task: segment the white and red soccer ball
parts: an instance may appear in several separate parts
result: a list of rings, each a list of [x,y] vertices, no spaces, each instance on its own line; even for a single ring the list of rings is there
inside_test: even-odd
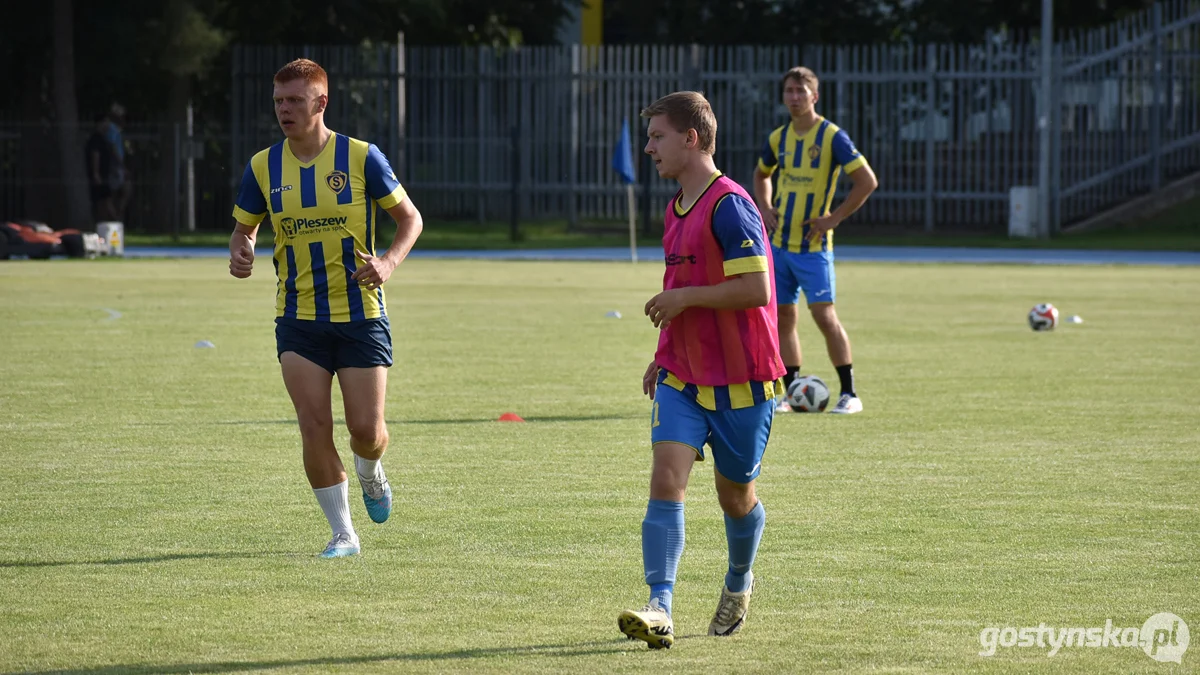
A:
[[[1059,323],[1059,310],[1053,305],[1049,303],[1043,303],[1035,306],[1031,309],[1028,315],[1029,324],[1032,330],[1037,331],[1049,331],[1054,329]]]

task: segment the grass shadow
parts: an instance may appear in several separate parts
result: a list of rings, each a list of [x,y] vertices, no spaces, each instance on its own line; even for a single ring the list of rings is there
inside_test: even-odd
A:
[[[358,664],[431,662],[476,659],[503,656],[573,657],[624,652],[639,646],[624,639],[617,639],[589,642],[455,650],[435,652],[422,652],[350,657],[255,661],[229,661],[209,663],[149,664],[124,664],[68,669],[31,671],[16,671],[0,675],[14,675],[18,672],[28,675],[117,675],[183,674],[190,673],[208,674],[241,672],[301,667],[346,666]]]
[[[641,419],[645,416],[641,414],[606,414],[604,415],[548,416],[532,416],[523,418],[528,423],[563,423],[605,421],[619,421]],[[479,424],[489,423],[498,421],[495,417],[475,418],[397,420],[387,420],[387,424],[396,426],[409,425],[434,425]],[[213,425],[226,426],[259,426],[278,425],[297,426],[296,419],[283,419],[281,420],[233,420],[212,422]],[[180,425],[175,422],[136,422],[130,426],[159,427],[176,427]],[[335,425],[345,425],[344,419],[334,419]]]
[[[599,421],[618,421],[636,419],[641,419],[645,415],[611,415],[553,416],[532,416],[523,418],[526,423],[586,422]],[[496,422],[497,418],[475,418],[469,419],[417,420],[388,421],[388,424],[405,425],[475,424]]]
[[[212,559],[238,559],[276,557],[281,554],[255,553],[211,553],[185,553],[150,556],[93,560],[33,561],[0,560],[0,568],[31,568],[54,567],[81,565],[121,565],[166,562],[181,560]]]

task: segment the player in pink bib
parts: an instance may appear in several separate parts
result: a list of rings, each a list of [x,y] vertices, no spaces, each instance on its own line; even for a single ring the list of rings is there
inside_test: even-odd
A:
[[[664,290],[717,285],[745,273],[766,273],[768,282],[773,283],[773,261],[758,231],[763,226],[750,196],[738,184],[714,169],[698,199],[684,211],[681,205],[682,190],[672,201],[665,215],[664,250],[666,263]],[[773,346],[778,340],[773,292],[764,306],[741,308],[689,307],[664,325],[654,362],[686,383],[708,387],[726,387],[754,382],[771,383],[782,374],[779,352]]]
[[[653,460],[649,501],[642,529],[645,582],[650,586],[650,600],[643,609],[622,611],[617,625],[628,637],[645,641],[653,648],[670,647],[674,641],[671,609],[674,583],[684,541],[684,496],[693,462],[705,459],[704,445],[711,447],[718,498],[724,514],[730,560],[717,610],[708,630],[710,635],[730,636],[744,626],[753,585],[752,567],[766,518],[755,489],[785,371],[778,349],[773,263],[766,229],[752,198],[736,183],[719,173],[713,161],[717,122],[708,101],[698,92],[679,92],[663,97],[641,112],[649,120],[647,148],[660,176],[677,180],[682,188],[668,205],[663,242],[666,267],[662,291],[646,304],[645,313],[661,331],[657,351],[643,378],[644,392],[653,399],[651,429]]]

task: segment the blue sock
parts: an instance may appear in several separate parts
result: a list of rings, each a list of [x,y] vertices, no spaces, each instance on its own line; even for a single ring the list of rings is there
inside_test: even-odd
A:
[[[650,602],[659,606],[670,615],[673,591],[678,565],[684,546],[684,503],[651,499],[648,503],[647,512],[642,524],[642,540],[645,580],[651,588]]]
[[[729,553],[729,566],[725,581],[726,587],[732,592],[737,593],[744,592],[749,585],[750,579],[747,573],[750,572],[761,538],[765,522],[765,512],[761,500],[749,513],[739,519],[724,515]]]

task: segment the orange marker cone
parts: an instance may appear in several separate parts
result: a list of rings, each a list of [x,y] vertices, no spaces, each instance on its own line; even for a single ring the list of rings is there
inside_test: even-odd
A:
[[[525,422],[519,415],[510,412],[506,412],[499,417],[497,421],[506,422]]]

